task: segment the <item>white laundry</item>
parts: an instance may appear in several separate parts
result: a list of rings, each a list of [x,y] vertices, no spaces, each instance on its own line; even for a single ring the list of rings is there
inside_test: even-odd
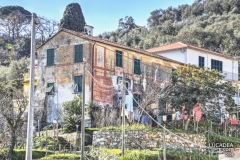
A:
[[[156,83],[157,78],[158,66],[155,71],[154,83],[155,81]]]
[[[146,78],[144,77],[142,85],[143,85],[144,92],[145,90],[146,92]]]
[[[129,112],[133,112],[133,95],[131,91],[129,89],[128,93],[130,94],[126,95],[126,102],[127,108]]]

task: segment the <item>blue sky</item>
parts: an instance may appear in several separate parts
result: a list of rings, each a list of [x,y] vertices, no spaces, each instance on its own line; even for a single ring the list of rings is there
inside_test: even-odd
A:
[[[62,18],[65,7],[70,3],[79,3],[81,7],[86,21],[88,25],[94,26],[94,32],[93,30],[94,36],[104,32],[108,32],[116,30],[118,26],[118,22],[120,18],[124,18],[126,16],[131,16],[134,18],[136,25],[146,26],[148,17],[150,16],[150,12],[157,9],[165,9],[171,6],[176,7],[183,4],[191,4],[196,0],[78,0],[74,1],[70,0],[0,0],[0,6],[14,5],[18,5],[23,7],[27,10],[31,12],[35,12],[38,16],[43,16],[50,19],[54,19],[58,21]]]

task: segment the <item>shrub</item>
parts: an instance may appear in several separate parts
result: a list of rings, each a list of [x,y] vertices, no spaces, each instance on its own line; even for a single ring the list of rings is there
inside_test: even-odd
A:
[[[61,159],[69,159],[73,160],[77,159],[75,160],[80,159],[80,156],[76,154],[56,154],[54,155],[50,155],[40,159],[41,160],[46,160]]]
[[[25,160],[25,158],[26,150],[24,149],[15,149],[13,154],[12,156],[12,160]],[[46,153],[46,150],[34,150],[33,148],[32,153],[32,158],[34,159],[38,159],[44,157]],[[6,152],[7,154],[7,149],[4,149],[0,150],[0,159],[4,160],[5,158]],[[49,151],[48,150],[48,154],[53,154],[53,152]]]
[[[53,147],[55,143],[55,150],[58,150],[59,144],[60,143],[58,139],[56,137],[54,141],[54,137],[47,137],[47,141],[46,142],[46,138],[45,136],[41,136],[39,137],[35,137],[34,139],[34,143],[33,147],[36,149],[40,149],[39,148],[41,149],[46,148],[46,144],[49,150],[54,150],[54,147]]]
[[[124,157],[121,157],[121,150],[119,149],[100,149],[100,154],[102,153],[106,153],[110,156],[109,157],[112,155],[118,156],[118,160],[156,160],[160,158],[163,158],[163,152],[162,150],[158,151],[142,150],[126,150],[125,153]],[[193,159],[204,160],[206,159],[211,160],[217,160],[217,157],[215,156],[210,156],[202,153],[194,152],[186,152],[182,150],[179,150],[167,149],[166,154],[167,159],[176,160],[182,159],[187,160]]]

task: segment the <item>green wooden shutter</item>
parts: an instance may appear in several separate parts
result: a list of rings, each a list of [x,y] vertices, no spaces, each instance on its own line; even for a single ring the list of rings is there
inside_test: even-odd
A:
[[[140,60],[136,59],[134,59],[134,74],[136,74],[140,75],[141,73],[140,64]]]
[[[75,87],[75,92],[82,92],[82,76],[75,76],[74,79],[74,84],[77,85],[77,91]]]
[[[51,66],[54,65],[54,49],[47,49],[47,66]]]
[[[50,95],[54,94],[54,83],[47,83],[47,88],[50,90],[46,92],[48,92],[48,95]],[[50,89],[50,87],[51,87],[51,88]]]
[[[121,67],[122,67],[122,52],[117,50],[116,53],[116,66]]]
[[[81,44],[79,45],[75,45],[75,56],[74,61],[77,62],[82,62],[83,60],[83,45]]]

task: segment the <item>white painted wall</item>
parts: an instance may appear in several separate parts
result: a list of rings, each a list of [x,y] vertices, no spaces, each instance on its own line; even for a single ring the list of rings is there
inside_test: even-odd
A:
[[[178,61],[178,62],[187,63],[186,58],[186,52],[181,52],[179,48],[178,50],[173,50],[160,53],[157,55],[160,55],[170,59]]]
[[[225,58],[225,57],[215,55],[205,52],[188,48],[184,51],[184,52],[179,49],[163,52],[158,53],[158,55],[164,56],[164,57],[181,62],[186,64],[190,64],[195,65],[198,67],[199,62],[199,56],[205,57],[205,67],[210,68],[211,68],[211,59],[222,61],[223,65],[223,72],[226,75],[225,80],[232,80],[237,81],[238,79],[238,61]]]
[[[93,36],[93,29],[94,27],[87,25],[86,24],[84,28],[87,30],[87,34],[91,36]]]
[[[54,95],[48,95],[48,99],[47,104],[48,106],[47,111],[48,109],[47,121],[48,123],[52,123],[54,119],[59,119],[61,122],[63,119],[63,109],[62,104],[67,101],[73,100],[73,99],[76,94],[73,94],[73,90],[74,82],[73,77],[69,82],[65,83],[61,83],[60,81],[60,77],[58,76],[62,73],[59,73],[59,68],[54,66],[50,67],[46,67],[46,59],[47,49],[52,48],[59,48],[59,46],[68,46],[67,41],[68,43],[68,39],[71,39],[71,46],[77,44],[82,43],[82,44],[86,42],[80,38],[76,37],[66,34],[60,33],[52,40],[51,40],[40,49],[38,51],[38,57],[39,61],[38,66],[38,74],[37,81],[38,79],[38,84],[37,88],[35,92],[35,98],[36,102],[42,101],[41,102],[41,103],[35,105],[38,106],[43,107],[44,97],[45,99],[46,91],[45,93],[47,83],[54,83],[54,87],[55,93]],[[91,99],[91,93],[90,89],[89,82],[86,81],[90,80],[86,77],[85,86],[85,104],[88,104]],[[77,70],[82,70],[82,63],[81,65],[71,66],[71,73],[69,73],[72,77],[76,67],[79,69]],[[88,114],[85,114],[85,119],[89,121],[90,118]],[[55,51],[55,61],[56,59],[56,54],[57,54],[61,53],[59,51]]]
[[[223,73],[227,74],[226,75],[225,80],[232,80],[237,81],[238,79],[238,62],[235,60],[228,59],[224,57],[215,55],[208,53],[196,50],[191,49],[187,49],[187,64],[192,64],[198,66],[199,62],[199,56],[200,56],[204,57],[205,61],[205,64],[204,64],[206,68],[211,68],[211,61],[212,59],[220,61],[222,61],[223,67],[222,65]]]

